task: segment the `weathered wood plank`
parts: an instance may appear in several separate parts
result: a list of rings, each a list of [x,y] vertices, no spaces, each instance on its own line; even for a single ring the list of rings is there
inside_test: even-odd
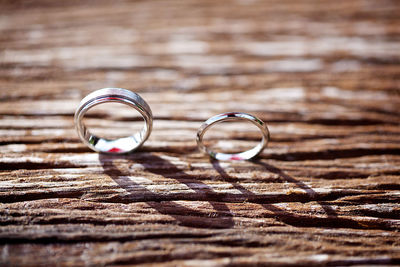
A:
[[[0,9],[0,265],[5,266],[98,266],[157,265],[161,266],[326,265],[400,265],[400,38],[399,3],[395,1],[230,1],[96,1],[30,1],[1,1]],[[108,86],[128,88],[140,93],[151,106],[155,120],[152,135],[139,152],[123,156],[111,156],[94,153],[81,143],[74,130],[73,113],[81,98],[93,90]],[[198,127],[211,115],[232,110],[255,114],[267,122],[272,136],[269,146],[256,160],[249,162],[217,162],[198,152],[194,138]],[[127,134],[136,115],[121,107],[90,115],[87,121],[94,129],[111,136]],[[239,150],[258,138],[258,133],[227,126],[220,132],[209,132],[213,141],[232,138]],[[219,142],[223,148],[229,149],[229,142]]]

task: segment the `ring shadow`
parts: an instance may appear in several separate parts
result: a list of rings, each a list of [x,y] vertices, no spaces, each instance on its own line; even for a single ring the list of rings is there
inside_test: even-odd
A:
[[[284,209],[279,208],[272,204],[271,205],[271,200],[260,200],[258,196],[235,181],[236,179],[230,176],[221,166],[218,160],[211,159],[210,161],[215,170],[218,172],[222,179],[231,183],[234,188],[238,190],[249,198],[257,199],[256,203],[260,205],[267,210],[271,211],[274,214],[264,217],[272,217],[286,224],[301,227],[312,227],[321,226],[337,228],[338,227],[342,227],[342,225],[338,225],[337,214],[334,209],[330,206],[317,199],[318,195],[311,187],[289,175],[280,169],[270,164],[257,160],[251,161],[255,164],[261,166],[266,170],[277,175],[284,181],[294,184],[301,189],[305,191],[308,197],[307,199],[302,199],[297,196],[286,196],[280,201],[302,202],[315,200],[322,208],[327,216],[328,217],[322,218],[309,215],[304,215],[292,213]],[[345,220],[348,225],[357,225],[357,223],[351,220]]]
[[[228,207],[223,201],[227,195],[217,193],[209,186],[199,181],[199,177],[186,173],[170,162],[154,154],[148,154],[144,157],[140,157],[131,155],[119,155],[99,154],[99,160],[104,172],[128,193],[127,199],[128,203],[137,202],[145,202],[160,213],[166,215],[172,216],[179,224],[190,227],[205,228],[230,228],[234,227],[234,216]],[[269,172],[277,174],[282,180],[294,184],[305,191],[308,197],[307,201],[315,200],[322,208],[327,216],[323,218],[307,215],[296,214],[277,207],[273,205],[270,199],[260,199],[260,195],[255,194],[238,183],[236,178],[231,177],[221,166],[217,160],[210,160],[213,167],[219,175],[221,179],[232,184],[232,186],[243,194],[243,199],[256,199],[255,203],[260,204],[263,208],[273,213],[270,215],[266,214],[265,217],[272,217],[282,222],[293,226],[310,227],[318,226],[333,227],[339,227],[336,219],[337,215],[333,208],[317,199],[318,195],[311,187],[289,175],[280,169],[270,164],[257,160],[252,162],[262,167]],[[161,194],[152,192],[144,186],[135,182],[128,177],[132,175],[132,172],[120,170],[113,162],[119,159],[127,160],[131,163],[141,164],[145,171],[167,178],[175,180],[191,189],[195,193],[187,194]],[[210,212],[204,212],[189,208],[174,202],[174,200],[187,200],[206,201],[210,203],[214,210],[211,217]],[[280,201],[303,202],[306,200],[294,197],[288,196]],[[357,224],[356,222],[346,220],[346,224]]]
[[[233,216],[226,204],[219,200],[220,196],[207,185],[199,181],[197,177],[186,173],[170,162],[160,157],[153,154],[148,154],[144,157],[140,157],[129,155],[112,155],[99,153],[99,160],[105,174],[115,181],[116,183],[128,193],[128,202],[145,202],[160,213],[166,215],[172,216],[180,224],[185,226],[201,228],[232,228],[234,225]],[[161,176],[165,178],[173,179],[189,187],[195,193],[191,194],[160,194],[152,192],[144,186],[137,183],[129,178],[133,173],[120,170],[113,162],[119,159],[127,160],[131,163],[138,163],[143,166],[145,171]],[[174,200],[189,200],[206,201],[210,203],[214,210],[211,217],[210,212],[204,212],[189,208],[174,202]],[[140,195],[137,194],[140,190]],[[193,184],[197,185],[195,188]]]

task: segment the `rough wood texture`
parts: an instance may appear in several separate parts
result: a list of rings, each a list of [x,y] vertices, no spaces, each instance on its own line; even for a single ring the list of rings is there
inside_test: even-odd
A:
[[[400,1],[277,1],[95,1],[1,1],[0,14],[0,266],[95,266],[158,265],[162,266],[313,265],[395,265],[400,263]],[[80,99],[92,90],[109,86],[128,88],[140,93],[151,105],[155,119],[153,134],[140,151],[129,156],[110,156],[93,153],[79,141],[73,127],[73,113]],[[214,162],[197,151],[194,136],[202,121],[215,114],[233,110],[253,113],[268,123],[273,138],[269,146],[255,162]],[[115,129],[108,134],[123,134],[133,116],[124,109],[118,109],[103,116],[91,116],[88,121],[95,127],[107,128],[113,120]],[[241,134],[242,143],[255,139],[255,135]],[[233,136],[235,132],[228,130],[220,135]]]

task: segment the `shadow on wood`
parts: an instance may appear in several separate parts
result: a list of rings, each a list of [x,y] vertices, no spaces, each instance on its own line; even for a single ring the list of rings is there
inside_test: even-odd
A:
[[[349,218],[339,217],[334,209],[324,201],[333,200],[339,196],[334,195],[323,196],[314,191],[311,187],[289,175],[277,167],[259,160],[253,161],[253,163],[262,167],[267,171],[276,174],[284,181],[295,185],[307,194],[289,194],[278,200],[267,195],[261,196],[252,192],[241,185],[223,169],[218,161],[211,160],[211,164],[223,181],[229,183],[242,194],[217,193],[208,185],[200,181],[199,177],[186,173],[167,160],[153,154],[147,154],[144,160],[130,155],[115,155],[99,154],[99,160],[105,174],[114,180],[118,185],[129,193],[127,198],[118,199],[117,202],[131,203],[136,202],[144,202],[162,214],[172,216],[181,225],[199,228],[231,228],[235,226],[234,215],[230,210],[225,202],[241,202],[246,201],[258,204],[269,212],[263,214],[263,218],[272,218],[289,225],[300,227],[319,227],[340,228],[344,227],[356,229],[392,229],[387,224],[378,222],[363,224]],[[126,160],[128,165],[141,164],[147,172],[178,181],[194,191],[193,193],[155,193],[130,178],[133,173],[128,170],[119,167],[113,162],[118,160]],[[318,217],[313,214],[306,214],[292,213],[285,209],[280,208],[274,204],[282,202],[309,202],[314,201],[319,204],[325,213],[326,217]],[[186,207],[175,202],[175,200],[185,201],[183,200],[205,201],[210,203],[214,210],[213,214]]]
[[[272,217],[286,224],[299,227],[318,227],[341,228],[345,227],[354,229],[371,228],[379,229],[381,228],[390,229],[393,227],[386,225],[383,221],[382,223],[376,222],[373,224],[361,224],[355,220],[339,217],[334,209],[329,205],[320,200],[319,194],[312,189],[311,187],[289,175],[280,169],[272,165],[258,160],[252,162],[265,168],[265,170],[278,175],[284,181],[294,184],[306,192],[308,196],[308,198],[299,199],[295,196],[292,200],[288,199],[282,199],[282,202],[293,202],[297,201],[302,202],[316,201],[321,206],[327,217],[317,217],[312,214],[302,215],[288,212],[288,211],[270,203],[257,202],[265,209],[273,213]],[[231,183],[233,187],[241,192],[248,198],[257,197],[254,193],[246,189],[232,178],[220,165],[219,161],[211,160],[212,165],[224,180]]]
[[[131,161],[131,163],[140,163],[129,158],[129,155],[113,155],[99,154],[99,160],[106,174],[116,182],[120,187],[125,189],[130,195],[131,201],[146,201],[148,205],[155,209],[162,214],[170,215],[176,219],[181,224],[186,226],[204,228],[230,228],[234,226],[233,218],[232,214],[225,203],[221,202],[216,202],[215,196],[213,200],[209,202],[215,210],[215,217],[211,218],[203,212],[187,208],[172,201],[176,196],[169,195],[173,198],[166,201],[165,196],[162,196],[147,189],[143,186],[131,180],[128,176],[132,174],[120,170],[116,165],[111,162],[116,159],[122,158]],[[156,168],[152,168],[144,164],[146,170],[154,174],[160,175],[166,178],[174,179],[186,185],[190,188],[195,191],[195,197],[205,201],[209,195],[217,196],[210,187],[200,181],[193,176],[182,171],[170,162],[152,154],[145,159],[147,164],[156,162],[162,164],[167,171]],[[140,188],[143,194],[141,197],[133,194],[138,192],[132,188]],[[190,186],[193,183],[200,184],[202,188]],[[182,176],[185,178],[176,178]],[[178,199],[182,200],[182,196]],[[192,180],[192,183],[188,182]]]

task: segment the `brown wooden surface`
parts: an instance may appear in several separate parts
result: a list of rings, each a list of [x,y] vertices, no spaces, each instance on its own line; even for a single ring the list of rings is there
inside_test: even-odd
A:
[[[132,264],[170,266],[306,265],[400,265],[400,1],[248,1],[42,1],[0,1],[0,266],[124,266]],[[95,154],[79,141],[73,127],[73,113],[80,99],[92,90],[110,86],[127,88],[140,93],[152,107],[155,120],[152,135],[140,151],[127,156],[111,156]],[[194,137],[202,121],[215,114],[233,110],[253,113],[268,123],[272,137],[269,147],[254,162],[214,162],[197,150]],[[88,121],[94,127],[107,129],[114,120],[112,134],[124,134],[133,115],[122,108],[111,113],[90,117]],[[256,136],[243,134],[237,147]],[[233,136],[235,131],[227,130],[221,136]]]

